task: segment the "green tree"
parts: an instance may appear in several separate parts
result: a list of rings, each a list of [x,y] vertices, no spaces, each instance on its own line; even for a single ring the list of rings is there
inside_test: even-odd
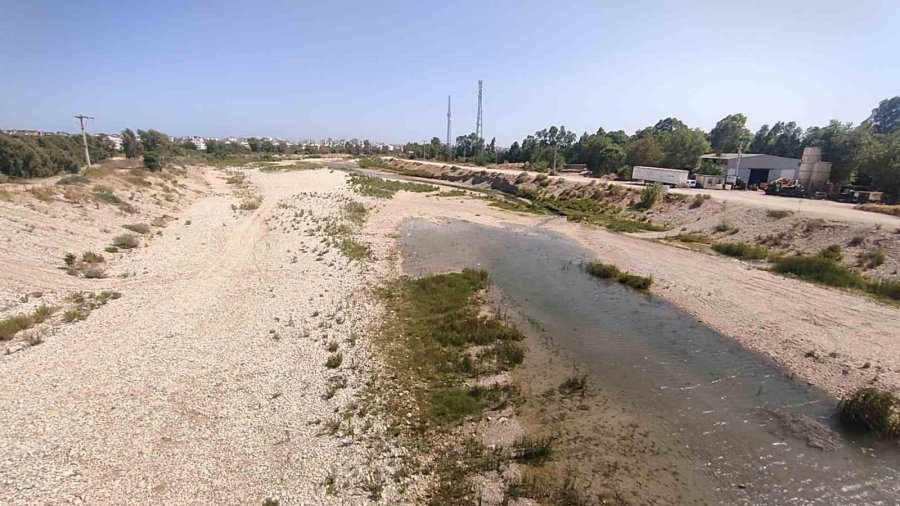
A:
[[[891,134],[875,136],[860,156],[858,169],[861,177],[869,180],[870,185],[876,190],[884,192],[888,201],[897,201],[900,196],[900,131]]]
[[[803,142],[803,133],[801,128],[797,126],[795,122],[777,122],[771,128],[767,125],[763,125],[755,134],[750,144],[750,153],[756,153],[795,158],[799,158],[801,154]]]
[[[856,169],[860,158],[867,148],[872,139],[871,130],[865,127],[853,128],[852,123],[842,123],[837,120],[831,120],[828,126],[822,127],[812,127],[807,129],[803,141],[803,146],[821,147],[824,160],[832,163],[830,180],[835,183],[842,183],[848,181]]]
[[[630,142],[626,144],[626,157],[625,162],[630,166],[658,166],[662,164],[665,159],[665,153],[657,135],[650,133],[639,138],[633,138]]]
[[[162,153],[168,153],[172,151],[172,144],[169,136],[161,132],[151,129],[146,131],[142,130],[138,130],[138,134],[144,151],[156,151]]]
[[[131,129],[127,128],[121,132],[122,142],[122,148],[126,158],[131,159],[137,158],[141,155],[142,147],[141,143],[139,143],[135,134]]]
[[[900,130],[900,95],[893,98],[882,100],[877,108],[873,109],[870,119],[875,133],[880,134],[891,134]]]
[[[737,113],[738,114],[731,114],[719,121],[709,134],[710,142],[715,151],[723,153],[730,152],[736,152],[741,148],[746,147],[749,143],[751,139],[751,135],[746,126],[747,119],[745,115]]]
[[[156,171],[161,169],[163,164],[161,156],[157,152],[153,151],[146,151],[143,156],[143,162],[145,167],[152,171]]]
[[[625,150],[619,145],[614,143],[612,139],[608,136],[595,134],[588,139],[583,149],[584,160],[592,174],[597,176],[613,172],[617,172],[624,166],[626,155]]]
[[[697,170],[697,174],[706,175],[722,175],[724,172],[722,165],[720,165],[710,160],[703,160]]]
[[[665,154],[664,163],[667,167],[673,168],[690,169],[696,167],[700,156],[710,152],[712,148],[706,138],[706,134],[698,129],[679,129],[666,134],[662,138],[662,143]]]
[[[669,117],[659,121],[652,128],[652,133],[656,134],[673,132],[674,130],[689,129],[686,124],[674,117]]]

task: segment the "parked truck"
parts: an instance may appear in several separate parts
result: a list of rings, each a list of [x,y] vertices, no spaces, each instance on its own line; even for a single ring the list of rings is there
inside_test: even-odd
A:
[[[675,186],[687,186],[689,172],[685,170],[663,168],[640,166],[634,166],[632,174],[633,179],[645,182],[658,182],[666,185]]]

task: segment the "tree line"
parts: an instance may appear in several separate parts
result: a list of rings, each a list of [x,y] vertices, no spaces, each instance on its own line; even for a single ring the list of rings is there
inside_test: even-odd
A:
[[[856,126],[835,120],[823,127],[815,126],[804,130],[792,121],[763,125],[754,134],[746,127],[747,117],[739,113],[723,117],[709,132],[690,127],[676,117],[665,118],[630,135],[622,130],[607,131],[602,128],[593,133],[584,133],[580,136],[562,126],[550,126],[511,144],[508,149],[498,150],[493,139],[488,146],[473,133],[457,137],[451,158],[446,147],[435,136],[430,144],[407,144],[404,151],[418,157],[420,152],[429,158],[454,159],[482,164],[511,162],[524,163],[529,170],[552,171],[567,163],[585,164],[594,175],[614,173],[630,178],[630,169],[636,165],[696,170],[700,173],[721,174],[721,167],[713,163],[699,164],[700,155],[715,152],[725,153],[744,152],[799,158],[806,146],[822,147],[824,159],[832,163],[831,182],[839,184],[852,182],[882,191],[892,200],[900,198],[900,96],[881,101],[867,120]]]
[[[23,178],[52,176],[61,172],[75,173],[85,164],[83,143],[81,135],[73,134],[46,134],[39,136],[14,135],[0,134],[0,173],[6,176]],[[88,134],[87,141],[89,154],[92,161],[101,161],[116,153],[115,145],[106,137]]]

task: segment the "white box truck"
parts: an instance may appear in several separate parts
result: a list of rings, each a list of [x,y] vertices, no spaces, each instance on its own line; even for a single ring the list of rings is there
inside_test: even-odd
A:
[[[686,170],[639,166],[633,166],[632,178],[636,180],[640,180],[644,182],[657,182],[668,185],[675,186],[687,186],[689,172]]]

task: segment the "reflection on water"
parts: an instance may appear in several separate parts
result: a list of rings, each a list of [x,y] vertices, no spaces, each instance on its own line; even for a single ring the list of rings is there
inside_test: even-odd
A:
[[[580,363],[582,369],[596,376],[600,385],[619,391],[638,410],[659,418],[672,435],[690,449],[700,465],[720,483],[717,498],[746,503],[897,504],[900,498],[900,456],[896,445],[872,440],[854,440],[837,432],[833,415],[836,402],[820,391],[785,375],[770,359],[747,350],[664,301],[587,275],[580,268],[582,262],[594,259],[591,253],[566,238],[541,229],[502,229],[451,220],[440,224],[414,219],[403,224],[401,236],[405,271],[414,274],[478,267],[488,270],[496,287],[531,319],[539,323],[545,334]]]

